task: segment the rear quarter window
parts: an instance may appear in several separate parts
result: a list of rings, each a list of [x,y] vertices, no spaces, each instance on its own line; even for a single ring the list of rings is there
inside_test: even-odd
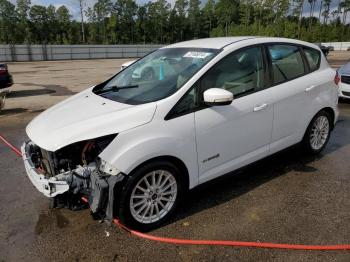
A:
[[[305,56],[309,65],[311,71],[314,71],[318,69],[320,65],[320,63],[321,55],[319,51],[311,48],[307,48],[305,47],[303,48],[305,55]]]

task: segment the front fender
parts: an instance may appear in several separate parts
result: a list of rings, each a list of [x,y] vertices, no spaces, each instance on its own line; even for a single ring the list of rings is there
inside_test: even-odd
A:
[[[136,128],[120,134],[114,140],[100,155],[101,158],[108,162],[122,172],[128,174],[141,164],[153,158],[164,156],[171,156],[177,158],[183,162],[188,170],[189,178],[189,187],[192,188],[198,184],[198,165],[195,139],[194,118],[193,113],[180,118],[167,121],[158,121],[152,122],[144,126]]]

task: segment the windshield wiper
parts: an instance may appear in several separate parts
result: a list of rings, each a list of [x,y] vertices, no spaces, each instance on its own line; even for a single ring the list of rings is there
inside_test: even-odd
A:
[[[111,91],[116,92],[122,89],[138,88],[140,86],[138,85],[129,85],[125,86],[111,86],[106,89],[97,90],[95,93],[97,94],[101,94],[106,93]]]

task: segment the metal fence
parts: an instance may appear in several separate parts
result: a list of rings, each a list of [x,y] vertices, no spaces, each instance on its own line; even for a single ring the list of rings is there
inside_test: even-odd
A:
[[[161,47],[161,45],[0,45],[0,62],[30,61],[64,60],[87,59],[124,58],[132,58],[141,57]]]
[[[163,46],[160,45],[0,45],[0,62],[31,61],[63,60],[90,59],[127,58],[132,58],[141,57]],[[335,50],[347,50],[350,46],[350,42],[328,42],[321,45],[329,46],[333,46]]]

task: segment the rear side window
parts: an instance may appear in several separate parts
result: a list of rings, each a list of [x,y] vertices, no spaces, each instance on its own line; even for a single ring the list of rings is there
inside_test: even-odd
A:
[[[314,71],[318,69],[320,64],[320,59],[321,57],[320,52],[314,49],[308,48],[304,48],[304,52],[308,63],[311,71]]]
[[[273,80],[274,84],[276,84],[291,80],[305,74],[306,72],[301,52],[297,46],[289,45],[272,45],[267,47],[271,58],[272,64]]]

